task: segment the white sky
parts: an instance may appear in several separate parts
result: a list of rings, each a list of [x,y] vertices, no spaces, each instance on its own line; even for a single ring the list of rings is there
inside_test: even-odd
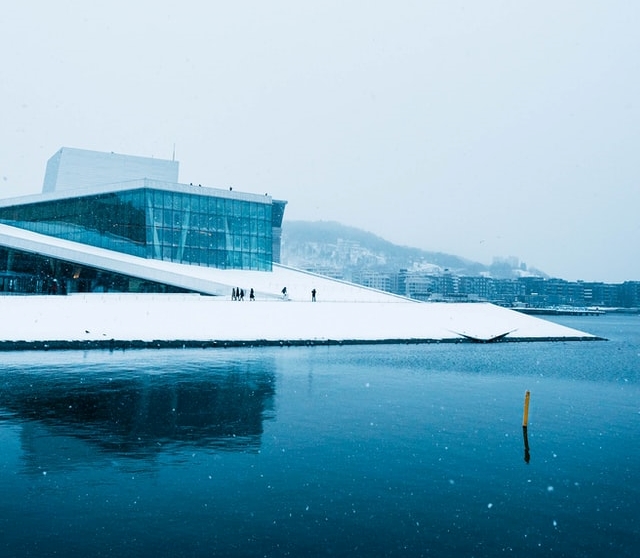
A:
[[[171,159],[174,143],[182,181],[268,194],[290,201],[284,219],[334,220],[370,231],[396,243],[455,254],[489,264],[494,256],[513,256],[558,278],[611,281],[640,280],[640,157],[640,4],[636,1],[440,1],[216,1],[112,0],[108,2],[25,0],[3,4],[0,22],[0,131],[0,198],[40,192],[47,159],[63,146]]]

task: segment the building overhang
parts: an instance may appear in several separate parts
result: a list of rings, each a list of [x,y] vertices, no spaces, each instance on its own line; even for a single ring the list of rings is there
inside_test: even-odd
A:
[[[271,205],[275,200],[267,194],[262,195],[223,189],[199,186],[189,184],[173,183],[147,179],[147,178],[93,186],[80,189],[64,190],[11,198],[0,199],[0,207],[6,207],[26,205],[43,202],[54,201],[136,190],[150,189],[211,197],[262,203]],[[279,204],[284,205],[288,202],[277,200]]]

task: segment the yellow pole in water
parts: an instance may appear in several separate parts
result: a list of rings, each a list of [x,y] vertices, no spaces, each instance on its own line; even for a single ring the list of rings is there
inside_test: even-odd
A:
[[[528,421],[529,404],[530,396],[530,392],[528,389],[525,394],[524,407],[523,423],[523,427],[527,427]]]

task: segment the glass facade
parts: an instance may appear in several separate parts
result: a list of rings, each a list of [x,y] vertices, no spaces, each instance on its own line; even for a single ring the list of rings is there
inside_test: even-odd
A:
[[[285,202],[273,202],[268,196],[262,201],[259,196],[241,195],[216,195],[214,190],[202,194],[148,186],[16,205],[0,208],[0,222],[44,234],[146,258],[210,267],[271,271],[274,252],[274,229],[278,240]]]
[[[116,273],[23,251],[0,247],[0,295],[63,295],[71,293],[96,292],[152,293],[183,293],[192,292],[186,289]]]

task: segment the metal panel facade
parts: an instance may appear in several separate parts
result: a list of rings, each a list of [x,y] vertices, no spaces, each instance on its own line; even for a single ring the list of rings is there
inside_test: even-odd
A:
[[[63,147],[50,158],[47,164],[43,186],[43,193],[66,190],[74,190],[99,185],[143,179],[147,179],[178,183],[179,162],[175,161],[110,153]]]

